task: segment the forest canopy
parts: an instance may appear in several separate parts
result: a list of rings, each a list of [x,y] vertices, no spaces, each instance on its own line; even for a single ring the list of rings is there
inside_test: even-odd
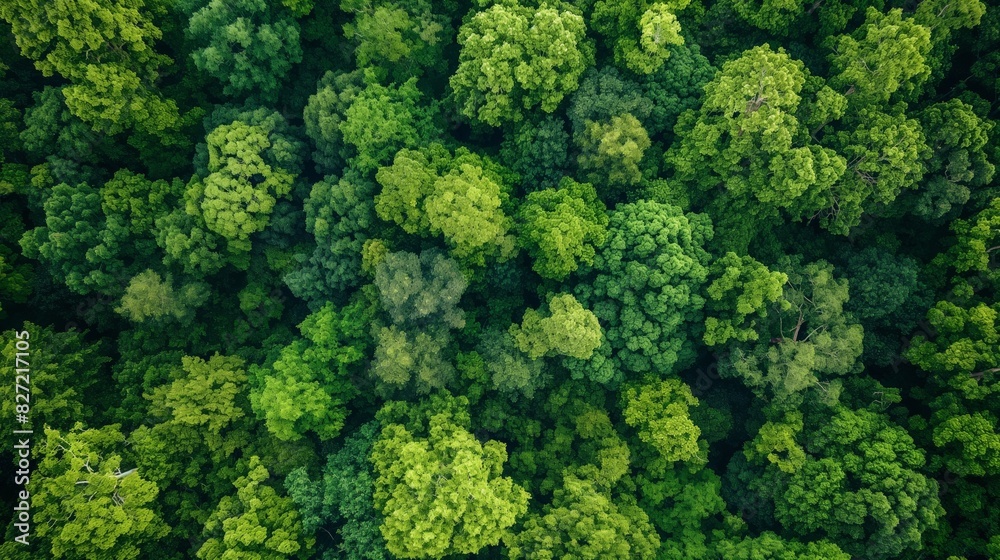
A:
[[[0,316],[5,475],[0,483],[1,558],[115,560],[441,559],[1000,560],[1000,85],[1000,7],[982,0],[5,0],[0,1]]]

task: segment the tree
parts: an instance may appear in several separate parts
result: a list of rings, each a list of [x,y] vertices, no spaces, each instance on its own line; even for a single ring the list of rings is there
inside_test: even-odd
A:
[[[848,281],[834,277],[832,266],[824,261],[805,264],[787,258],[779,269],[788,276],[782,297],[773,306],[760,330],[762,336],[749,346],[733,341],[719,372],[725,377],[739,377],[758,397],[768,399],[778,407],[794,408],[800,404],[807,390],[815,390],[827,401],[836,402],[841,384],[837,377],[858,373],[864,367],[856,361],[863,350],[863,329],[843,307],[848,298]]]
[[[20,329],[4,331],[3,358],[9,366],[4,369],[3,377],[9,386],[20,385],[30,387],[30,426],[22,427],[18,424],[14,429],[27,429],[31,427],[37,431],[46,426],[62,430],[71,429],[76,422],[95,418],[93,403],[111,404],[104,399],[103,386],[108,378],[105,364],[111,360],[102,353],[101,345],[86,342],[82,333],[75,331],[59,332],[51,327],[45,327],[25,321]],[[17,404],[22,403],[21,399],[11,398],[0,405],[7,426],[13,426]],[[28,344],[27,356],[18,346],[18,332],[28,332],[25,340]],[[27,369],[27,381],[24,380],[23,369]]]
[[[665,2],[649,2],[645,0],[631,0],[627,2],[613,2],[605,0],[595,2],[590,25],[613,45],[615,60],[619,65],[639,74],[649,74],[660,68],[670,55],[668,46],[683,44],[684,40],[680,33],[680,26],[675,13],[687,7],[691,0],[669,0]]]
[[[385,516],[381,529],[390,553],[402,558],[440,557],[449,554],[474,554],[487,545],[495,545],[520,516],[526,512],[529,495],[509,478],[500,476],[508,454],[503,443],[491,440],[483,444],[467,431],[469,421],[466,398],[443,395],[431,399],[425,412],[400,402],[387,404],[377,416],[384,426],[372,450],[371,459],[376,474],[374,499],[376,507]]]
[[[525,311],[521,325],[512,324],[509,331],[519,349],[527,354],[529,358],[536,359],[544,356],[563,355],[582,360],[589,359],[602,342],[601,328],[596,316],[584,307],[570,294],[560,294],[549,297],[547,307],[547,315],[531,308]]]
[[[391,390],[413,385],[419,393],[426,393],[436,389],[442,389],[455,376],[455,369],[446,357],[446,351],[451,341],[451,335],[446,328],[439,326],[405,330],[395,325],[379,327],[372,334],[376,344],[374,357],[371,364],[371,373]]]
[[[265,421],[269,431],[280,440],[294,441],[302,438],[306,432],[314,432],[321,439],[332,439],[340,433],[347,415],[346,404],[356,393],[350,377],[358,369],[367,351],[367,328],[371,317],[370,312],[363,303],[357,301],[340,310],[330,303],[307,317],[299,326],[302,336],[281,349],[280,354],[269,368],[256,370],[251,402],[258,415]]]
[[[42,159],[64,159],[88,165],[95,163],[99,155],[111,152],[110,142],[96,132],[78,116],[74,115],[66,105],[64,89],[48,86],[33,94],[34,104],[24,111],[24,129],[20,132],[19,137],[25,151]],[[60,177],[63,182],[68,178]]]
[[[449,80],[462,115],[498,127],[505,121],[519,122],[525,118],[524,111],[538,107],[545,112],[552,113],[564,97],[578,88],[580,76],[593,59],[592,47],[585,40],[585,25],[582,17],[572,12],[545,6],[535,9],[512,4],[497,4],[474,15],[459,29],[458,42],[461,47],[458,69]]]
[[[533,402],[529,404],[535,412],[523,415],[525,421],[511,437],[519,442],[511,456],[511,465],[514,475],[525,482],[527,488],[540,501],[553,495],[564,484],[567,474],[591,483],[601,492],[608,494],[614,489],[629,484],[628,475],[632,464],[630,448],[612,423],[605,405],[606,392],[595,390],[597,385],[589,381],[569,380],[554,386],[540,406]]]
[[[713,78],[716,70],[706,57],[702,55],[698,46],[693,44],[668,47],[672,54],[658,70],[645,76],[640,82],[643,97],[651,101],[649,119],[642,118],[639,113],[631,109],[627,111],[640,119],[651,137],[656,138],[662,135],[671,137],[679,115],[690,109],[697,109],[702,99],[704,86]]]
[[[385,87],[371,81],[358,93],[344,112],[339,131],[345,146],[347,156],[358,169],[365,173],[376,170],[379,166],[387,164],[401,148],[416,148],[439,134],[433,121],[436,111],[436,106],[427,107],[419,105],[423,97],[413,77],[397,87]]]
[[[947,102],[934,104],[918,114],[919,120],[925,138],[929,157],[925,161],[925,186],[917,191],[904,191],[896,205],[902,211],[908,212],[929,221],[938,222],[954,217],[969,200],[972,192],[985,186],[994,176],[995,166],[990,162],[984,149],[993,126],[992,122],[979,117],[971,106],[957,99],[952,99]]]
[[[382,74],[388,74],[400,82],[411,76],[419,76],[426,67],[440,66],[444,56],[444,50],[449,44],[454,32],[451,27],[448,15],[434,12],[431,3],[424,0],[404,0],[372,3],[355,1],[342,3],[341,9],[355,15],[353,22],[344,24],[344,36],[356,44],[354,52],[358,68],[375,67]]]
[[[608,218],[605,207],[598,197],[595,189],[588,183],[579,183],[567,177],[561,180],[557,189],[550,188],[530,193],[525,198],[515,218],[519,228],[519,244],[526,249],[534,260],[532,268],[543,277],[558,280],[564,279],[581,265],[592,265],[598,248],[606,242]]]
[[[546,384],[550,377],[546,372],[544,360],[531,358],[519,348],[513,336],[507,332],[498,329],[484,332],[477,347],[477,351],[465,356],[460,354],[458,360],[459,369],[465,371],[481,368],[483,372],[489,374],[492,387],[510,398],[516,398],[519,394],[529,399],[534,397],[539,389]]]
[[[314,542],[312,538],[304,538],[301,534],[302,523],[290,498],[280,496],[275,490],[266,484],[270,474],[257,456],[252,456],[242,475],[234,483],[236,495],[223,497],[213,514],[205,523],[205,535],[207,539],[197,551],[198,559],[223,558],[246,558],[250,559],[307,558]]]
[[[207,137],[209,174],[200,182],[192,182],[185,197],[199,206],[208,228],[226,239],[233,252],[249,251],[249,236],[253,233],[263,230],[278,198],[289,196],[297,169],[284,168],[271,158],[268,150],[272,145],[268,129],[238,121],[214,129]]]
[[[1000,197],[992,199],[988,206],[969,219],[956,219],[951,226],[956,235],[956,241],[953,246],[935,259],[935,267],[941,269],[952,269],[959,274],[979,273],[986,278],[987,282],[997,286],[999,280],[993,256],[1000,250]],[[968,281],[963,281],[960,277],[953,280],[958,285],[969,285]]]
[[[930,50],[930,30],[908,18],[903,18],[901,9],[893,9],[884,15],[873,7],[869,7],[866,12],[865,23],[852,34],[846,34],[830,39],[832,52],[829,58],[832,67],[831,86],[846,94],[853,105],[862,106],[871,105],[880,106],[886,104],[896,92],[905,97],[930,76],[930,69],[926,63],[926,57]]]
[[[240,0],[236,3],[219,0],[213,0],[191,15],[187,31],[197,47],[191,56],[197,67],[223,83],[223,93],[232,96],[258,96],[263,102],[274,101],[281,87],[281,83],[292,67],[302,60],[298,23],[279,8],[273,9],[265,0]]]
[[[692,395],[689,387],[681,381],[675,378],[627,387],[622,395],[623,415],[626,423],[637,429],[639,437],[642,441],[654,447],[667,462],[686,461],[699,462],[699,456],[702,452],[698,445],[698,441],[701,431],[690,418],[688,408],[699,404],[699,400]]]
[[[328,70],[318,82],[316,93],[310,96],[303,112],[306,135],[312,140],[314,147],[312,158],[316,165],[317,171],[321,173],[333,173],[338,172],[346,157],[342,134],[340,127],[344,120],[346,111],[360,91],[364,89],[364,77],[362,71],[358,70],[350,73],[335,73]]]
[[[773,532],[767,531],[756,537],[745,537],[741,539],[723,540],[717,544],[714,558],[738,560],[751,560],[759,558],[779,558],[783,560],[805,560],[815,558],[821,558],[829,560],[850,560],[851,555],[843,551],[835,544],[826,540],[804,542],[782,538]]]
[[[71,82],[63,91],[68,110],[99,132],[114,134],[131,128],[160,138],[169,143],[177,142],[176,132],[181,120],[176,103],[159,95],[153,88],[160,67],[172,63],[169,58],[154,51],[154,43],[163,36],[148,14],[143,12],[144,0],[127,0],[123,2],[95,1],[82,6],[35,0],[20,0],[0,6],[0,17],[9,23],[23,55],[34,61],[35,67],[45,76],[59,75]]]
[[[143,557],[169,529],[152,508],[158,489],[122,455],[125,439],[116,423],[99,429],[86,429],[78,422],[72,429],[63,431],[46,428],[37,469],[31,476],[32,515],[38,547],[54,558],[130,559]]]
[[[454,328],[462,328],[465,324],[464,312],[457,306],[469,283],[457,263],[436,250],[427,250],[418,255],[405,252],[388,253],[376,267],[375,282],[384,309],[395,324],[416,326],[439,324]]]
[[[544,514],[529,516],[518,533],[505,539],[511,559],[532,558],[563,558],[575,555],[586,558],[636,559],[653,557],[659,545],[659,538],[649,523],[645,511],[627,500],[617,504],[593,482],[573,475],[566,475],[562,487],[556,490],[552,504],[545,507]]]
[[[320,540],[317,544],[317,551],[324,560],[343,558],[350,560],[388,560],[389,555],[379,527],[382,522],[381,514],[375,509],[373,499],[375,476],[369,458],[373,445],[379,434],[378,422],[369,422],[350,435],[338,451],[328,455],[321,478],[311,480],[304,466],[297,468],[286,477],[285,484],[289,496],[298,508],[304,533],[312,534],[318,529],[334,529],[337,534],[336,545],[323,550]]]
[[[705,88],[704,102],[697,112],[689,111],[680,116],[674,132],[679,138],[665,154],[665,163],[674,170],[674,178],[702,193],[695,200],[713,216],[722,235],[719,245],[727,250],[744,251],[759,230],[776,226],[782,209],[792,207],[796,218],[806,213],[801,207],[813,208],[815,193],[826,193],[840,178],[848,167],[844,157],[812,142],[806,121],[818,119],[806,115],[823,115],[818,125],[840,117],[844,108],[843,98],[831,90],[818,87],[801,62],[794,60],[781,48],[776,51],[766,44],[746,51],[738,58],[728,61]],[[712,194],[720,187],[724,188],[724,193]]]
[[[376,184],[353,168],[347,168],[340,178],[331,175],[314,184],[305,203],[305,228],[315,238],[316,246],[311,255],[302,257],[303,264],[283,278],[294,295],[308,301],[312,307],[318,307],[329,300],[341,301],[362,282],[362,251],[377,225],[374,197]]]
[[[628,113],[612,117],[609,123],[586,122],[586,127],[583,133],[576,141],[582,153],[577,157],[580,169],[587,172],[586,177],[590,182],[619,188],[636,184],[642,179],[642,171],[639,166],[645,151],[651,144],[647,132],[635,117]]]
[[[445,175],[435,180],[433,192],[424,201],[430,232],[442,234],[450,246],[455,257],[482,266],[489,255],[505,261],[515,251],[513,236],[507,234],[513,222],[501,209],[506,198],[503,186],[486,174],[482,168],[470,163],[461,163]]]
[[[87,257],[89,252],[97,263],[108,262],[111,271],[120,273],[121,262],[108,255],[103,259],[92,250],[99,244],[104,224],[99,192],[85,183],[74,186],[62,183],[52,188],[44,202],[45,225],[37,227],[24,233],[20,243],[24,256],[46,261],[53,276],[72,290],[82,295],[108,288],[114,280],[114,275],[93,264]]]
[[[748,255],[741,257],[732,252],[727,252],[724,256],[714,261],[710,268],[710,276],[713,280],[706,290],[705,344],[712,346],[724,344],[731,339],[743,342],[757,340],[759,336],[756,328],[756,317],[767,317],[767,308],[781,299],[784,285],[788,278],[784,273],[771,271],[765,266]]]
[[[382,305],[392,324],[386,327],[378,323],[371,326],[376,343],[375,357],[372,363],[372,373],[388,386],[398,388],[414,382],[418,391],[423,392],[443,387],[454,375],[454,369],[443,354],[451,339],[449,329],[465,327],[465,314],[458,304],[468,284],[457,263],[436,250],[427,250],[418,255],[405,252],[387,253],[375,268],[375,283]]]
[[[522,188],[528,192],[557,186],[565,174],[568,160],[569,136],[565,130],[565,122],[560,118],[550,115],[537,122],[524,121],[519,124],[514,133],[506,135],[499,154],[501,162],[512,171],[520,175]]]
[[[998,356],[997,342],[1000,342],[1000,329],[998,321],[1000,310],[985,303],[963,306],[945,300],[939,302],[929,311],[926,317],[937,335],[930,341],[925,335],[916,335],[906,355],[912,362],[929,371],[952,372],[969,376],[973,379],[980,379],[988,374],[995,373]]]
[[[384,187],[376,199],[376,211],[382,220],[394,222],[408,233],[442,234],[456,258],[473,265],[484,266],[487,256],[503,261],[511,257],[515,249],[513,236],[508,234],[512,221],[504,210],[509,198],[507,185],[500,168],[491,161],[471,153],[462,147],[453,156],[439,144],[433,144],[427,149],[417,152],[404,149],[397,153],[392,166],[380,168],[375,178]]]
[[[203,283],[188,283],[175,290],[170,276],[163,278],[156,271],[148,269],[132,278],[119,305],[115,311],[136,322],[162,319],[171,317],[182,322],[190,318],[194,308],[205,302],[209,294],[207,286]]]
[[[756,492],[773,500],[775,519],[791,534],[804,538],[821,537],[837,543],[847,553],[875,559],[894,558],[908,550],[920,550],[922,534],[934,525],[944,512],[938,498],[938,483],[919,472],[924,463],[924,455],[905,431],[882,416],[867,410],[853,411],[841,406],[830,412],[822,411],[805,421],[807,459],[803,465],[792,472],[781,472],[776,464],[769,464],[763,468],[775,476],[769,485],[766,477],[757,478],[751,485]]]
[[[206,435],[219,435],[222,430],[244,416],[244,411],[238,402],[243,396],[247,380],[243,359],[216,354],[206,360],[197,357],[185,356],[181,360],[183,376],[168,384],[160,385],[147,396],[157,410],[177,423],[206,430]]]
[[[788,0],[731,0],[731,4],[735,12],[743,19],[755,27],[780,35],[787,35],[791,34],[796,23],[800,23],[804,11],[802,3]]]
[[[394,223],[410,234],[429,232],[430,225],[424,207],[424,200],[434,191],[434,183],[438,176],[447,166],[450,154],[440,145],[433,143],[429,149],[418,151],[403,149],[396,154],[392,165],[380,168],[375,178],[382,187],[381,191],[375,198],[375,209],[382,220]]]
[[[580,86],[571,97],[571,102],[566,112],[572,125],[574,137],[584,133],[588,122],[607,123],[614,117],[623,116],[629,114],[636,118],[647,129],[655,124],[650,115],[656,110],[650,98],[646,96],[638,83],[621,73],[612,65],[588,70],[581,81]]]
[[[923,133],[919,123],[901,113],[889,114],[864,108],[859,110],[857,119],[847,119],[857,128],[837,132],[828,142],[847,162],[846,169],[839,181],[822,189],[814,189],[812,197],[804,197],[810,208],[796,208],[800,216],[819,217],[821,225],[832,232],[847,235],[851,227],[858,225],[865,211],[892,203],[904,188],[916,188],[924,173],[923,161],[927,150]]]
[[[684,213],[677,206],[647,201],[619,205],[611,214],[608,227],[609,240],[597,254],[594,265],[585,271],[593,275],[592,283],[579,285],[575,291],[578,300],[593,311],[602,325],[607,342],[590,361],[572,368],[576,375],[584,375],[601,382],[620,381],[627,375],[657,371],[664,375],[686,366],[694,357],[695,325],[700,324],[704,298],[700,295],[701,285],[707,280],[709,255],[702,247],[712,236],[712,226],[706,215]]]
[[[850,299],[845,304],[844,309],[856,317],[864,329],[864,353],[861,360],[866,364],[889,365],[900,356],[900,341],[914,331],[926,311],[933,303],[931,291],[922,277],[921,266],[916,260],[904,255],[897,255],[891,246],[865,248],[855,252],[849,257],[844,271],[850,283]]]

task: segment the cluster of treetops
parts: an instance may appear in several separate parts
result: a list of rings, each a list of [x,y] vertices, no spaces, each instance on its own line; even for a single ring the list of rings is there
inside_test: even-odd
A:
[[[30,332],[31,545],[14,542],[12,476],[0,481],[4,559],[180,560],[463,558],[791,560],[996,559],[1000,557],[1000,193],[994,176],[1000,156],[1000,8],[978,0],[90,0],[5,0],[0,3],[0,284],[4,356],[1,426],[14,430],[14,332]]]

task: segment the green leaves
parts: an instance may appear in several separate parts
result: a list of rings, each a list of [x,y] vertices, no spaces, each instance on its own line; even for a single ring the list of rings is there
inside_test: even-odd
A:
[[[188,197],[199,201],[207,227],[233,242],[246,242],[251,234],[265,228],[277,197],[289,195],[294,177],[288,170],[272,167],[265,159],[266,150],[272,146],[266,129],[236,121],[231,124],[218,127],[207,136],[209,161],[208,165],[209,175],[205,177],[203,187],[199,189],[197,183],[189,191]]]
[[[848,282],[834,277],[832,266],[822,261],[804,265],[786,259],[784,270],[788,278],[782,297],[776,301],[757,342],[752,344],[731,343],[729,356],[723,361],[722,375],[739,377],[759,397],[768,399],[774,404],[785,409],[798,407],[807,391],[817,392],[823,402],[834,403],[839,398],[840,382],[836,377],[857,373],[862,367],[857,361],[862,352],[863,329],[843,307],[848,298]]]
[[[579,183],[569,178],[564,178],[557,189],[547,189],[529,193],[516,216],[519,227],[519,243],[526,248],[534,259],[532,268],[543,277],[561,280],[574,271],[582,264],[588,265],[593,264],[597,249],[606,242],[608,219],[604,205],[598,198],[595,190],[589,183]]]
[[[552,504],[545,507],[543,515],[530,515],[519,533],[505,540],[511,559],[532,558],[563,558],[575,554],[585,558],[606,558],[626,560],[653,557],[660,541],[642,509],[625,499],[616,504],[607,493],[600,491],[594,482],[571,475],[566,475],[562,488],[556,490]]]
[[[578,161],[581,170],[587,172],[587,181],[612,187],[620,187],[632,185],[642,180],[642,172],[639,166],[645,151],[651,144],[646,131],[635,117],[627,113],[612,117],[609,123],[601,123],[586,121],[586,128],[577,141],[581,151]]]
[[[432,144],[429,148],[416,152],[404,149],[397,153],[392,166],[380,168],[376,178],[384,188],[376,198],[376,210],[382,220],[394,222],[408,233],[442,234],[455,257],[470,264],[484,266],[487,256],[502,261],[511,257],[515,251],[513,235],[507,235],[513,221],[503,211],[508,199],[507,188],[494,163],[460,148],[453,157],[439,144]]]
[[[610,216],[608,241],[595,257],[592,285],[579,285],[576,291],[578,299],[593,311],[603,327],[608,344],[601,347],[600,353],[584,365],[571,367],[575,372],[600,382],[619,381],[626,375],[657,371],[663,374],[684,367],[693,357],[693,335],[691,325],[700,323],[704,300],[698,288],[707,279],[709,254],[702,248],[712,235],[711,223],[704,215],[684,214],[679,207],[647,201],[619,205]]]
[[[305,319],[299,326],[303,336],[283,348],[271,367],[257,371],[251,401],[256,412],[264,419],[269,430],[279,439],[289,441],[301,439],[306,432],[314,432],[322,439],[332,439],[340,433],[347,415],[346,404],[356,393],[350,377],[364,357],[367,346],[366,334],[370,318],[369,311],[361,304],[356,302],[339,311],[329,303]]]
[[[680,380],[668,379],[626,388],[622,395],[623,415],[626,423],[636,428],[640,439],[654,447],[667,462],[681,461],[704,462],[704,458],[697,442],[702,431],[692,422],[688,411],[689,407],[697,406],[699,402],[691,393],[690,388]]]
[[[158,76],[158,67],[172,63],[169,58],[154,51],[152,45],[163,36],[149,16],[141,10],[145,7],[142,0],[126,0],[121,2],[95,1],[81,5],[33,0],[17,0],[0,6],[0,17],[10,22],[22,54],[35,62],[35,67],[47,77],[57,73],[71,83],[64,90],[67,108],[99,132],[114,134],[133,128],[174,144],[180,117],[175,101],[162,98],[152,87]]]
[[[543,356],[564,355],[583,360],[589,359],[597,347],[601,346],[602,338],[601,328],[596,316],[585,308],[570,294],[559,294],[551,297],[548,302],[548,312],[545,316],[537,310],[529,309],[525,312],[521,325],[512,325],[510,331],[519,349],[524,352],[533,360]]]
[[[849,95],[848,99],[857,106],[886,104],[897,91],[904,96],[930,76],[930,70],[925,60],[930,50],[930,29],[907,18],[903,18],[901,10],[895,9],[883,14],[874,8],[868,7],[865,23],[851,35],[843,35],[831,40],[832,52],[829,57],[833,72],[830,83],[841,92]]]
[[[908,549],[918,550],[921,545],[921,534],[934,525],[943,512],[938,499],[938,484],[918,472],[925,458],[903,429],[868,411],[852,411],[840,408],[831,419],[824,415],[823,425],[817,427],[809,448],[815,455],[778,487],[775,499],[775,516],[780,523],[793,533],[802,536],[818,533],[839,542],[844,550],[852,554],[864,553],[873,558],[893,558]]]
[[[389,551],[400,558],[439,557],[450,554],[474,554],[485,546],[497,544],[506,531],[527,509],[528,494],[509,478],[500,476],[507,456],[504,444],[496,441],[480,443],[454,417],[429,409],[426,422],[419,422],[417,429],[398,423],[385,423],[372,451],[371,459],[377,475],[374,498],[376,506],[385,517],[381,529]],[[454,401],[460,407],[468,404],[463,397]]]
[[[79,422],[70,430],[46,429],[37,470],[31,474],[32,515],[39,546],[54,558],[107,560],[118,559],[128,560],[143,557],[168,530],[153,508],[158,488],[123,458],[125,440],[117,424],[97,429],[85,429]]]
[[[177,320],[183,321],[190,318],[193,308],[203,303],[209,295],[207,285],[200,283],[192,283],[182,286],[179,290],[175,290],[170,277],[164,278],[150,268],[132,278],[119,306],[114,310],[133,321],[140,322],[172,317]]]
[[[472,164],[461,164],[446,175],[435,180],[433,192],[425,199],[425,207],[431,233],[441,233],[452,247],[456,258],[469,260],[483,266],[486,257],[495,255],[501,260],[508,258],[514,251],[513,237],[506,235],[512,221],[503,213],[501,206],[505,198],[501,185],[488,176],[484,176],[483,169]]]
[[[675,13],[688,5],[691,0],[672,0],[665,2],[649,2],[645,0],[631,0],[624,2],[616,2],[600,0],[595,3],[590,23],[594,30],[603,35],[613,47],[615,62],[638,74],[649,74],[658,70],[671,54],[667,46],[683,44],[684,40],[680,33],[680,26]]]
[[[186,356],[182,358],[183,376],[170,384],[159,387],[149,395],[149,400],[175,423],[206,430],[216,434],[243,416],[244,412],[237,402],[242,396],[246,386],[247,376],[244,370],[244,361],[237,357],[227,357],[216,354],[206,361],[200,358]]]
[[[279,496],[275,490],[265,484],[270,475],[258,456],[251,456],[243,475],[235,480],[236,495],[224,497],[205,525],[205,535],[207,539],[197,551],[197,558],[204,560],[215,558],[307,558],[314,542],[313,538],[305,538],[301,535],[302,525],[295,507],[289,498]]]
[[[781,298],[787,275],[780,272],[773,272],[750,256],[741,257],[728,251],[723,257],[713,261],[709,274],[714,278],[706,290],[707,298],[704,341],[708,346],[722,345],[731,339],[743,342],[757,340],[759,336],[755,328],[756,316],[767,317],[767,307]]]
[[[388,327],[373,325],[372,331],[377,343],[372,369],[375,376],[392,387],[402,387],[412,380],[421,392],[443,387],[455,371],[443,354],[450,341],[449,329],[465,327],[465,314],[457,305],[469,283],[456,262],[435,250],[427,250],[418,255],[404,252],[387,253],[375,269],[375,283],[382,305],[393,324]]]
[[[389,556],[380,530],[381,516],[374,507],[373,496],[375,479],[369,457],[374,442],[379,434],[378,422],[368,422],[344,440],[344,445],[335,453],[329,455],[321,477],[314,481],[309,479],[305,467],[300,467],[290,473],[285,481],[289,496],[295,503],[300,512],[304,532],[308,534],[337,526],[337,546],[322,550],[324,538],[317,543],[317,551],[324,560],[343,558],[350,560],[387,560]]]
[[[191,15],[187,31],[198,47],[191,55],[196,66],[223,83],[223,93],[232,96],[256,95],[266,102],[274,100],[281,86],[281,82],[293,65],[301,61],[302,51],[299,41],[299,28],[297,22],[263,0],[240,0],[236,2],[213,0]]]
[[[518,122],[525,118],[525,110],[537,108],[552,113],[562,99],[578,87],[580,76],[593,59],[592,48],[585,41],[585,25],[582,17],[572,12],[544,6],[536,10],[514,4],[497,4],[484,11],[476,13],[460,28],[458,38],[461,49],[458,68],[451,78],[450,83],[462,114],[492,126],[499,126],[505,122]]]

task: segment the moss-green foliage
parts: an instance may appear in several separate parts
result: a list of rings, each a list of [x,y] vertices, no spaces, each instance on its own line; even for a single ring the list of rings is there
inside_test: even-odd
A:
[[[527,508],[528,493],[509,478],[501,475],[507,455],[504,443],[492,440],[481,444],[468,431],[467,400],[443,394],[420,408],[392,401],[378,414],[384,426],[372,449],[372,462],[376,473],[374,501],[384,518],[381,528],[388,550],[399,558],[438,557],[452,553],[467,554],[476,553],[485,546],[497,544],[504,533]]]
[[[577,13],[545,5],[537,9],[502,3],[477,13],[459,29],[458,40],[461,47],[459,66],[450,81],[463,115],[493,126],[512,121],[524,120],[526,110],[538,108],[545,112],[552,113],[564,97],[578,88],[580,76],[593,59],[592,47],[586,41],[584,19]]]

